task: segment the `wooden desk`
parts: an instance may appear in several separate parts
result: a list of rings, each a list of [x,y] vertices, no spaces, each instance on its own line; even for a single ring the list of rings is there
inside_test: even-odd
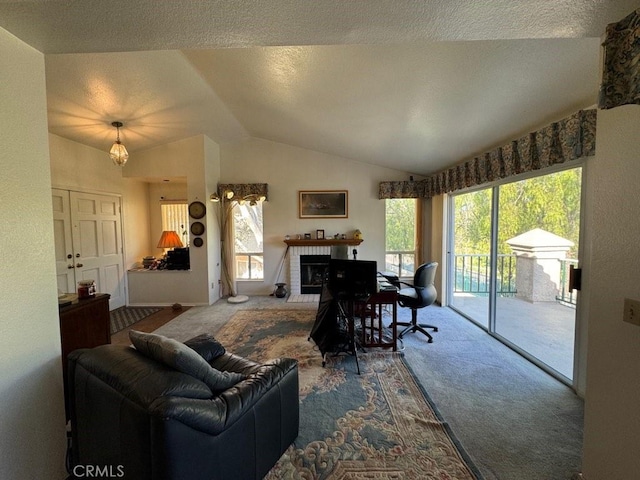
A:
[[[367,302],[362,304],[362,343],[362,347],[380,347],[387,348],[391,347],[393,351],[397,351],[397,290],[382,290],[371,296]],[[390,326],[392,331],[392,336],[391,341],[384,338],[384,326],[382,320],[383,307],[387,305],[392,305],[392,322]]]

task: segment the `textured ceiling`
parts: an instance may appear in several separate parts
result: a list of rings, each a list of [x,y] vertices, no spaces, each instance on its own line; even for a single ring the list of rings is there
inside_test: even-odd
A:
[[[132,153],[178,139],[202,133],[221,143],[237,141],[249,135],[425,175],[490,149],[535,128],[595,103],[599,76],[599,40],[607,24],[621,19],[638,6],[632,0],[460,1],[389,0],[381,1],[216,1],[200,2],[167,0],[117,1],[0,1],[0,26],[45,54],[50,132],[107,151],[114,136],[112,120],[123,120],[122,139]]]

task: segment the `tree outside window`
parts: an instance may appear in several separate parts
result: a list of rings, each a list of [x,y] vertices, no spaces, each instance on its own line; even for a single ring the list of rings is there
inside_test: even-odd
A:
[[[386,237],[386,244],[385,269],[390,272],[394,273],[400,277],[413,277],[415,269],[416,253],[416,209],[417,201],[414,199],[389,199],[385,201]]]
[[[263,233],[263,214],[262,203],[260,201],[253,206],[248,203],[238,204],[233,208],[235,229],[234,232],[235,244],[236,278],[240,280],[260,280],[264,278]]]

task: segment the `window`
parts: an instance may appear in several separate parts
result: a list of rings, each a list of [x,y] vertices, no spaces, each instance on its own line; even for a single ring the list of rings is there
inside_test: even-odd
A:
[[[240,280],[261,280],[264,278],[263,257],[263,214],[262,203],[258,202],[253,205],[247,202],[236,205],[233,210],[234,216],[235,258],[236,278]]]
[[[161,201],[162,230],[176,231],[185,246],[189,245],[189,226],[188,203],[185,201],[178,200],[176,201]]]
[[[413,277],[416,266],[416,239],[418,220],[417,199],[387,199],[385,205],[385,220],[386,244],[385,269],[396,274],[400,277]]]

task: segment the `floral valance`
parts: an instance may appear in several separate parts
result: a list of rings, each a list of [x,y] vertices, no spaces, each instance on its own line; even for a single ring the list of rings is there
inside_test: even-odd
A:
[[[472,186],[478,185],[533,170],[541,169],[556,164],[595,154],[596,109],[579,111],[571,116],[537,131],[528,134],[503,146],[419,181],[381,182],[379,186],[379,198],[427,198]]]
[[[603,44],[604,50],[602,81],[599,98],[599,108],[608,109],[627,104],[640,104],[640,8],[617,23],[609,24],[606,29],[605,39]]]
[[[218,194],[221,198],[229,191],[233,192],[233,198],[238,199],[242,199],[246,197],[254,195],[258,197],[264,196],[267,201],[268,199],[268,184],[264,183],[252,183],[250,184],[218,184]]]

